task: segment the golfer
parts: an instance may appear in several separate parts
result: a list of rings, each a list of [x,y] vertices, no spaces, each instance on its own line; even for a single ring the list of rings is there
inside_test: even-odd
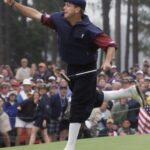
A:
[[[58,46],[60,54],[61,59],[68,64],[67,71],[67,75],[71,75],[96,69],[97,55],[97,49],[99,48],[103,49],[106,54],[106,56],[101,68],[105,71],[111,68],[111,64],[112,58],[116,50],[116,45],[114,41],[99,28],[92,23],[90,21],[87,15],[83,14],[86,6],[86,0],[66,0],[62,12],[57,12],[50,14],[43,14],[35,9],[25,6],[19,3],[14,0],[4,0],[5,3],[25,16],[29,17],[42,23],[50,28],[55,30],[58,36]],[[107,100],[116,99],[122,97],[133,97],[141,103],[140,95],[137,92],[136,86],[130,88],[125,90],[105,92],[96,93],[96,71],[88,74],[80,76],[71,80],[69,84],[71,89],[73,93],[72,95],[70,120],[68,141],[66,146],[64,150],[75,150],[75,146],[77,138],[80,128],[81,124],[88,118],[97,100],[99,99],[98,107],[103,100]]]

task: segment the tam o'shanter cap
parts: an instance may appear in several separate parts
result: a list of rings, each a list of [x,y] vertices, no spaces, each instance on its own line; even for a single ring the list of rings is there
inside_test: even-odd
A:
[[[86,6],[86,1],[84,0],[65,0],[63,1],[68,2],[76,5],[80,7],[81,7],[84,11]]]

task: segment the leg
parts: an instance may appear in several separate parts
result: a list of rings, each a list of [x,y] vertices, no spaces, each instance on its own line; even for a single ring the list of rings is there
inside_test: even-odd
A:
[[[42,129],[42,135],[45,143],[49,143],[50,141],[48,134],[47,129]]]
[[[17,146],[21,144],[20,143],[22,139],[22,134],[24,130],[25,124],[25,122],[20,119],[17,117],[16,116],[16,121],[15,125],[17,134],[16,137],[15,145]]]
[[[144,105],[143,101],[144,103],[144,99],[141,92],[140,91],[139,87],[137,86],[134,86],[130,87],[126,89],[122,89],[114,91],[103,91],[104,96],[104,100],[108,101],[109,100],[113,100],[123,98],[132,98],[140,103],[141,107],[142,106]]]
[[[53,134],[51,133],[50,132],[49,137],[50,142],[53,142],[54,140]]]
[[[17,129],[17,133],[15,145],[17,146],[20,145],[21,133],[22,135],[23,128],[18,127]]]
[[[9,136],[7,132],[3,133],[2,134],[2,138],[3,136],[4,143],[6,147],[10,147],[10,140]]]
[[[66,139],[68,135],[68,131],[69,130],[65,129],[61,131],[59,135],[59,141],[63,141],[66,140]]]
[[[57,141],[58,137],[59,125],[59,121],[55,120],[50,120],[49,124],[48,125],[48,133],[50,141],[50,142]]]
[[[25,142],[27,146],[29,143],[31,132],[32,128],[26,128],[27,136],[26,141]]]
[[[39,130],[39,128],[34,126],[31,131],[30,142],[29,140],[29,145],[31,145],[35,143],[37,133]]]
[[[81,123],[70,123],[69,127],[69,131],[68,140],[67,144],[64,150],[75,150],[75,146],[76,142],[79,132],[81,125]]]
[[[67,145],[66,144],[65,150],[75,150],[75,146],[76,142],[79,132],[81,125],[89,116],[94,106],[95,101],[96,81],[96,74],[91,74],[79,78],[76,80],[75,78],[75,82],[72,84],[74,85],[73,90],[73,94],[71,103],[70,118],[69,133]]]

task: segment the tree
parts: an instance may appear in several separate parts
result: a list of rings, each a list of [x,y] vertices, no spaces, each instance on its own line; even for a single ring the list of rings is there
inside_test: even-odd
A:
[[[127,18],[126,33],[126,47],[125,51],[126,49],[125,54],[125,69],[128,70],[129,64],[129,58],[128,60],[129,56],[130,42],[130,27],[131,21],[130,23],[131,17],[131,0],[128,0],[127,5],[128,8],[127,13]]]
[[[2,64],[4,59],[3,57],[4,47],[4,42],[3,31],[4,25],[3,21],[4,15],[4,10],[3,12],[4,8],[4,5],[2,1],[0,1],[0,64]]]
[[[55,62],[56,62],[58,55],[58,53],[56,41],[56,33],[55,35],[54,31],[50,30],[49,29],[45,27],[41,27],[42,31],[45,36],[44,39],[45,39],[44,44],[44,59],[47,60],[47,55],[50,51],[52,57],[52,61]],[[42,1],[33,0],[34,2],[33,6],[37,8],[39,10],[43,12],[47,12],[51,13],[52,12],[61,10],[63,5],[63,1],[58,1],[54,0],[48,1],[50,0],[44,0],[41,2]]]
[[[110,35],[110,30],[109,17],[110,8],[111,0],[102,0],[102,8],[103,22],[103,31],[109,35]]]
[[[110,35],[110,29],[109,16],[110,8],[111,0],[102,0],[102,9],[103,23],[103,31],[109,35]],[[103,59],[104,55],[103,51],[102,53],[101,51],[101,55],[100,62],[101,60],[100,64],[102,64]]]
[[[17,12],[16,12],[9,7],[4,4],[3,1],[0,1],[0,55],[1,53],[0,57],[1,65],[5,63],[10,64],[14,67],[18,64],[19,64],[21,57],[25,57],[29,58],[31,63],[33,62],[46,61],[47,61],[47,56],[53,49],[56,54],[52,55],[56,57],[52,60],[56,60],[57,55],[55,39],[56,39],[56,35],[54,35],[54,32],[36,22],[31,20],[27,20],[27,18],[22,16]],[[33,6],[31,7],[37,7],[35,8],[43,12],[45,11],[50,12],[57,10],[59,10],[63,3],[63,1],[48,0],[38,1],[33,0]],[[28,0],[19,0],[19,2],[21,2],[26,5],[28,5]]]
[[[12,14],[13,14],[11,9],[10,9],[4,5],[3,1],[0,1],[0,51],[1,55],[0,56],[0,60],[1,64],[9,64],[10,62],[11,45],[11,32],[13,29],[13,19]]]
[[[121,0],[117,1],[119,0],[116,0],[116,4],[115,9],[116,7],[115,20],[115,37],[118,49],[116,57],[116,62],[118,63],[116,63],[119,70],[121,67]]]
[[[149,31],[150,23],[150,17],[149,13],[150,7],[150,1],[148,0],[140,0],[139,5],[139,6],[141,9],[139,11],[139,21],[138,19],[139,23],[138,21],[139,25],[139,50],[143,52],[145,55],[146,56],[150,56],[150,49],[149,51],[150,43],[150,29]]]
[[[132,14],[132,18],[133,22],[132,23],[133,27],[132,30],[133,34],[132,38],[133,44],[133,64],[137,64],[139,62],[138,59],[139,50],[138,37],[138,0],[132,0],[132,12],[133,10]]]

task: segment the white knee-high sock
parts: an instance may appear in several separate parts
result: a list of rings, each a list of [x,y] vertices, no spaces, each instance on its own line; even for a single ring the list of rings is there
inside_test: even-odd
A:
[[[114,100],[122,98],[128,98],[132,97],[132,95],[130,91],[128,90],[130,89],[119,89],[121,90],[107,91],[103,91],[104,95],[104,100],[109,101],[110,100]]]
[[[69,128],[69,130],[68,141],[64,150],[75,150],[75,147],[77,139],[81,125],[81,123],[70,123]]]

